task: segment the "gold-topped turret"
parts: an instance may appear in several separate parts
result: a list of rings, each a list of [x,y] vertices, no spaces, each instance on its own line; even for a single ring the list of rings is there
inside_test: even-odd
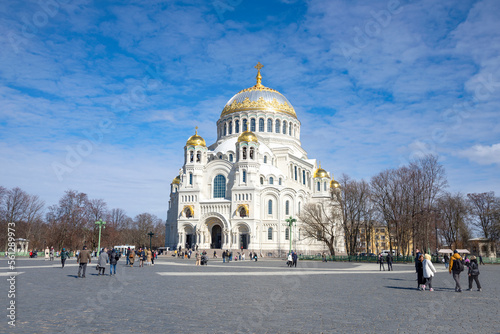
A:
[[[191,136],[188,140],[186,144],[186,146],[201,146],[206,147],[206,145],[205,141],[201,136],[197,135],[197,131],[198,127],[196,125],[195,130],[195,135]]]
[[[314,173],[313,178],[330,178],[325,170],[321,168],[321,163],[319,163],[319,167]]]

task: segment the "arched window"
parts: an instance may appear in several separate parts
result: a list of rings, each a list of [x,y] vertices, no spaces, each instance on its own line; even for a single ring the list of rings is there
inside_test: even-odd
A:
[[[225,122],[224,127],[224,136],[226,136],[227,132],[227,125]]]
[[[273,210],[273,204],[272,200],[269,200],[268,203],[268,214],[271,215]]]
[[[254,158],[254,149],[252,146],[249,151],[249,156],[252,161]]]
[[[276,120],[275,127],[275,132],[279,134],[280,132],[280,121],[278,120]]]
[[[272,240],[273,238],[273,228],[269,227],[268,230],[268,240]]]
[[[242,156],[243,160],[246,160],[247,158],[247,147],[243,147],[242,152]]]
[[[328,183],[324,182],[324,191],[328,190],[327,189],[327,184]]]
[[[292,133],[292,125],[290,122],[289,127],[289,134],[291,137]]]
[[[217,175],[214,180],[213,197],[216,198],[225,198],[226,184],[226,178],[222,175]]]
[[[247,119],[243,119],[243,132],[248,130],[247,123]]]
[[[194,160],[194,151],[190,151],[190,162],[193,162]]]
[[[189,173],[189,184],[192,185],[193,183],[193,174],[191,173]]]
[[[267,161],[267,156],[264,156],[264,162],[266,165]]]
[[[229,124],[229,132],[228,130],[229,134],[232,134],[232,121],[230,121]]]
[[[255,132],[256,130],[256,122],[255,118],[252,118],[250,122],[251,126],[250,127],[252,132]]]
[[[197,163],[201,162],[201,151],[198,151],[196,157],[196,162],[199,162]]]
[[[229,154],[229,161],[232,162],[233,162],[233,154]]]
[[[294,166],[294,178],[296,182],[298,178],[297,171],[297,166]]]
[[[287,132],[287,122],[285,121],[283,121],[283,134],[286,134]]]
[[[304,169],[302,172],[302,179],[304,186],[306,183],[306,175]]]
[[[273,185],[273,180],[274,182],[273,177],[270,177],[269,180],[269,184],[272,185]]]
[[[243,170],[242,176],[243,180],[243,183],[246,183],[246,170]]]
[[[282,185],[282,180],[283,179],[279,178],[279,185]]]
[[[267,122],[267,132],[272,132],[272,125],[273,123],[272,119],[268,119]]]
[[[260,184],[263,185],[264,181],[263,177],[260,177]]]
[[[320,186],[320,182],[317,182],[317,191],[320,191],[321,190]]]
[[[301,210],[301,202],[298,202],[298,214],[300,214]]]
[[[289,215],[290,214],[289,211],[289,202],[288,199],[285,203],[285,215]]]
[[[289,228],[286,228],[285,231],[285,240],[289,240]]]
[[[259,120],[259,132],[264,132],[264,120],[265,119],[261,118]]]
[[[239,120],[236,120],[235,123],[235,133],[239,133]]]

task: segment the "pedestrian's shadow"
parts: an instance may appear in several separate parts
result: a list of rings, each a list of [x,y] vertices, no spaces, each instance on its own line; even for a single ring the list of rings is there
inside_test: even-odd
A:
[[[404,281],[407,279],[395,278],[385,278],[388,280]]]
[[[393,289],[406,290],[417,290],[416,288],[406,287],[389,286],[385,286],[385,288]]]
[[[67,277],[78,278],[78,276],[76,275],[67,275]]]

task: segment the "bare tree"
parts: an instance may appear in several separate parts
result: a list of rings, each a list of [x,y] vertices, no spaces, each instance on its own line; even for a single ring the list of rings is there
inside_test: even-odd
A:
[[[299,215],[301,222],[301,227],[305,239],[314,239],[323,242],[328,248],[331,255],[335,255],[335,251],[337,232],[337,222],[339,222],[342,214],[339,206],[332,203],[334,202],[326,201],[328,202],[316,203],[307,203]]]
[[[484,238],[491,239],[496,236],[495,225],[496,212],[495,211],[498,204],[499,199],[495,197],[494,192],[488,192],[484,193],[472,193],[467,195],[468,200],[471,210],[471,214],[473,218],[473,224],[480,229],[484,237]]]
[[[333,190],[334,202],[339,204],[341,213],[340,218],[344,233],[346,250],[349,255],[354,255],[357,253],[360,233],[360,228],[363,222],[367,217],[367,211],[369,207],[370,196],[369,195],[369,185],[364,181],[357,181],[350,179],[347,175],[343,174],[339,180],[341,191]]]
[[[440,219],[442,225],[440,229],[441,236],[443,237],[450,247],[456,248],[465,246],[470,236],[470,233],[467,222],[469,213],[469,208],[465,197],[459,193],[454,194],[444,193],[437,201],[437,207],[439,211]]]

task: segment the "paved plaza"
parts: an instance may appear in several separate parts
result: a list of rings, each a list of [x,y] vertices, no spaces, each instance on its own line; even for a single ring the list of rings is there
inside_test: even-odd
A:
[[[287,268],[284,261],[275,259],[224,263],[219,259],[210,259],[208,266],[195,266],[195,261],[165,257],[156,261],[155,266],[130,268],[124,266],[123,257],[119,262],[116,277],[98,276],[94,262],[88,266],[86,278],[80,279],[76,276],[78,267],[73,257],[62,270],[59,263],[36,259],[17,258],[15,285],[16,328],[8,326],[7,310],[10,272],[4,259],[0,260],[0,270],[3,311],[0,333],[302,333],[373,333],[382,332],[405,333],[500,333],[500,266],[489,265],[481,266],[480,280],[484,291],[454,293],[454,282],[442,264],[437,266],[438,272],[433,281],[435,292],[418,292],[413,264],[396,264],[392,272],[380,272],[377,264],[306,261],[299,261],[297,268]],[[467,278],[462,273],[462,289],[467,289]]]

